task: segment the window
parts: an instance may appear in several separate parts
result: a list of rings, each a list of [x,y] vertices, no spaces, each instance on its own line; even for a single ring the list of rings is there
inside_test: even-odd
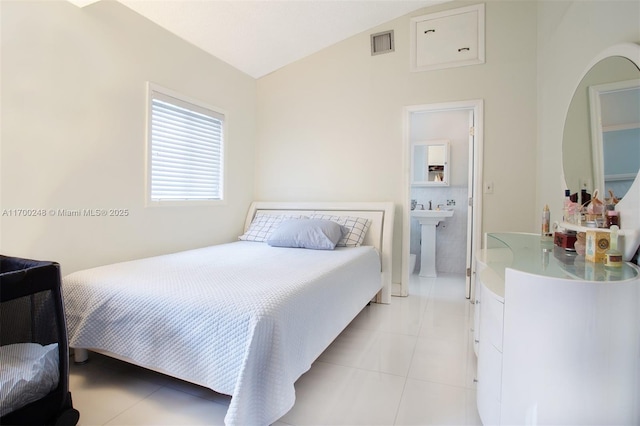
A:
[[[150,83],[148,87],[148,165],[148,194],[151,202],[182,201],[214,201],[223,199],[223,182],[224,114],[198,102],[190,100]]]

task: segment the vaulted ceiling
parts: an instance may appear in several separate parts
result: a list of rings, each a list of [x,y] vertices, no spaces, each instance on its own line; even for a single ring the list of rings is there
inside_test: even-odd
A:
[[[253,77],[258,78],[340,41],[416,10],[450,0],[118,0],[119,2],[178,36]],[[80,6],[89,5],[97,0],[68,0]]]

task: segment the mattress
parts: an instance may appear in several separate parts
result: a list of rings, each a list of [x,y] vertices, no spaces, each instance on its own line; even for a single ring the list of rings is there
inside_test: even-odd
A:
[[[366,246],[331,250],[313,250],[269,247],[266,243],[240,241],[232,243],[89,269],[68,275],[63,280],[63,293],[71,347],[108,351],[142,366],[158,370],[232,396],[225,424],[266,425],[274,422],[293,407],[295,399],[294,383],[331,342],[381,288],[380,258],[375,248]]]

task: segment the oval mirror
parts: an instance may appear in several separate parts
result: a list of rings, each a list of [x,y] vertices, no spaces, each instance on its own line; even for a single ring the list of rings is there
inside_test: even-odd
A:
[[[586,73],[577,88],[571,101],[565,122],[562,147],[563,169],[566,183],[572,194],[586,188],[591,194],[595,188],[599,189],[600,198],[606,198],[611,190],[618,199],[622,199],[636,178],[640,165],[640,71],[634,62],[622,56],[610,56],[599,61]]]

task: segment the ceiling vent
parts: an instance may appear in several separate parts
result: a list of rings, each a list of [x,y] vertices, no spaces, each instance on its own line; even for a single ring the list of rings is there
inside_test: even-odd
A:
[[[371,56],[375,55],[393,52],[394,50],[394,30],[386,31],[370,35],[371,41]]]

